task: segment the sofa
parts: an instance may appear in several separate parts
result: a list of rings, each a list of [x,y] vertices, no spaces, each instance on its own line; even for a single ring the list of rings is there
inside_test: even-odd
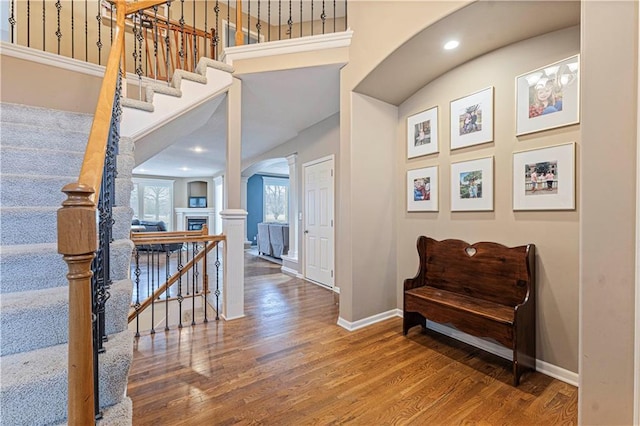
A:
[[[166,224],[162,221],[141,221],[137,219],[133,219],[131,224],[132,226],[132,232],[167,232]],[[173,252],[182,249],[183,243],[173,243],[169,244],[162,244],[142,245],[138,246],[138,250],[145,251],[154,251]]]
[[[257,240],[259,253],[277,258],[281,258],[283,255],[288,253],[289,247],[289,224],[271,223],[266,223],[258,223],[258,235]]]

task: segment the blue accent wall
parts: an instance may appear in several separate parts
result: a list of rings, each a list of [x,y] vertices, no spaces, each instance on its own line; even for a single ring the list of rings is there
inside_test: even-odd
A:
[[[263,221],[264,214],[263,213],[263,176],[273,177],[275,176],[267,175],[255,174],[249,178],[247,184],[247,240],[251,242],[253,246],[257,244],[257,224]]]
[[[247,209],[248,213],[247,218],[247,240],[251,242],[253,246],[257,244],[257,224],[263,221],[263,184],[262,175],[255,174],[248,179],[247,188]]]

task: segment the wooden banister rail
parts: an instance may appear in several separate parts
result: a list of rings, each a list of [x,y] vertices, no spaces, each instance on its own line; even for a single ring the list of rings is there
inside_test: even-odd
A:
[[[244,36],[242,32],[242,0],[237,0],[236,7],[236,22],[235,45],[238,46],[242,46],[244,43]]]
[[[95,424],[92,321],[91,264],[98,246],[96,227],[96,208],[99,196],[112,118],[114,104],[119,77],[120,62],[124,49],[124,36],[125,16],[140,10],[165,3],[165,0],[143,0],[133,3],[128,3],[124,0],[112,0],[117,8],[116,25],[113,42],[102,83],[85,154],[78,181],[67,185],[62,190],[68,196],[57,213],[58,249],[68,266],[69,294],[68,385],[68,416],[67,421],[69,425],[82,425]]]
[[[180,276],[182,276],[198,262],[204,258],[208,253],[222,241],[225,241],[225,236],[220,235],[216,236],[200,237],[196,239],[190,239],[187,241],[183,239],[179,242],[211,242],[212,244],[207,245],[207,249],[200,252],[182,267],[182,269],[173,274],[165,283],[161,285],[133,311],[128,315],[128,322],[131,322],[148,307],[169,288],[179,280]],[[168,241],[173,242],[174,238],[167,239],[154,239],[144,240],[144,243],[140,243],[136,242],[136,244],[143,244],[156,243],[154,244],[168,243]],[[206,285],[205,286],[205,296],[207,292]],[[206,281],[206,268],[204,273]]]

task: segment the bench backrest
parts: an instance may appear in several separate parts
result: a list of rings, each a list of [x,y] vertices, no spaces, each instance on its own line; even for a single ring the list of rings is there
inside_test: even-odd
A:
[[[535,255],[535,246],[531,244],[512,248],[496,243],[482,242],[471,245],[464,241],[451,239],[439,241],[421,235],[418,240],[418,251],[420,258],[420,275],[424,278],[427,285],[449,291],[510,306],[514,306],[523,302],[529,291],[534,291]]]

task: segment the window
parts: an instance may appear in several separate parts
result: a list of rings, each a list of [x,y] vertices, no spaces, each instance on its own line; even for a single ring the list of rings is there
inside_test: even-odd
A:
[[[130,204],[134,212],[134,218],[146,221],[164,221],[168,230],[172,230],[173,214],[173,189],[174,181],[170,180],[133,178],[134,186],[131,195],[131,200]]]
[[[289,180],[286,178],[263,177],[263,218],[264,222],[271,222],[288,223]]]

